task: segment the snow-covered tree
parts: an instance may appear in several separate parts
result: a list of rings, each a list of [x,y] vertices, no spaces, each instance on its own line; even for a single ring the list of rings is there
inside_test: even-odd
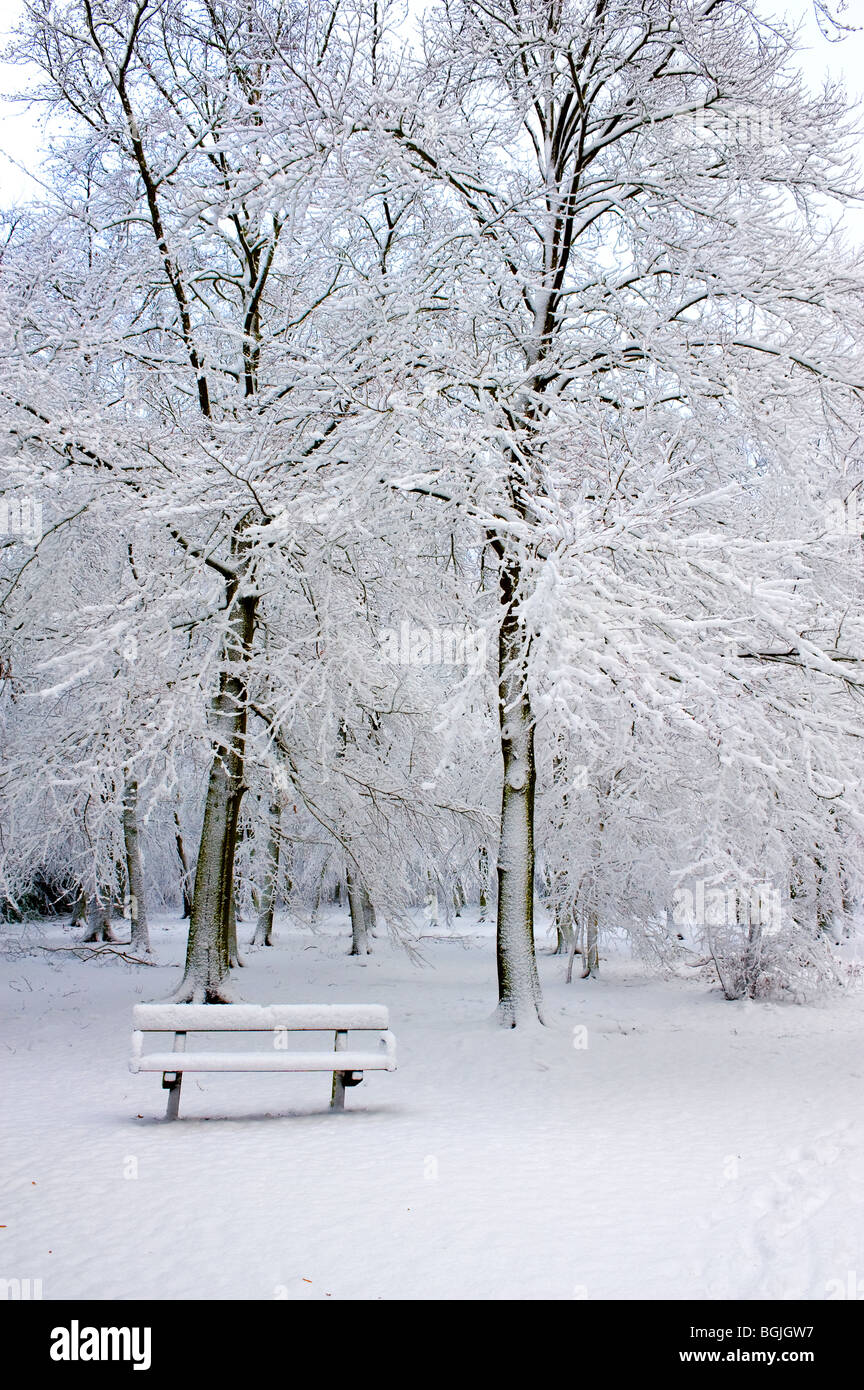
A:
[[[854,190],[850,133],[840,92],[810,98],[793,63],[791,34],[762,22],[753,4],[683,0],[521,0],[508,4],[463,2],[430,10],[414,75],[419,99],[394,82],[377,128],[438,198],[444,254],[454,256],[450,318],[437,319],[426,339],[450,410],[427,409],[428,442],[422,465],[403,478],[403,486],[460,502],[482,528],[497,567],[499,699],[503,769],[498,908],[500,1008],[505,1023],[540,1010],[533,942],[534,804],[538,697],[567,705],[576,730],[591,688],[623,681],[628,697],[643,707],[673,679],[705,680],[708,629],[760,653],[794,637],[805,662],[840,679],[847,673],[814,643],[805,643],[788,607],[796,549],[739,533],[730,564],[724,562],[737,500],[759,476],[759,451],[771,447],[773,467],[801,428],[803,389],[825,419],[862,389],[853,327],[861,318],[857,276],[830,237],[829,205]],[[622,561],[639,552],[639,577]],[[731,700],[741,685],[722,685]]]

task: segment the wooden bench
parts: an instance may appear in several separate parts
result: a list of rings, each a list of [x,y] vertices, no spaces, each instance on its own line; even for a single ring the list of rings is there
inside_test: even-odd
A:
[[[293,1072],[320,1071],[333,1073],[330,1108],[344,1110],[345,1088],[360,1084],[364,1070],[396,1070],[395,1038],[388,1030],[388,1008],[378,1005],[246,1005],[141,1004],[133,1008],[131,1072],[163,1072],[162,1086],[169,1091],[166,1119],[177,1119],[183,1072]],[[189,1033],[269,1033],[273,1039],[269,1051],[184,1051]],[[287,1036],[296,1032],[331,1032],[336,1036],[333,1051],[287,1051]],[[174,1033],[173,1051],[143,1052],[144,1033]],[[379,1050],[348,1048],[348,1032],[379,1033]]]

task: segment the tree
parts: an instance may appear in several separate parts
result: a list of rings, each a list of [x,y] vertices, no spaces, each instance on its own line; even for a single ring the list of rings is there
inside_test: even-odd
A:
[[[87,271],[114,280],[115,321],[79,325],[101,360],[101,375],[115,374],[140,408],[104,420],[136,454],[122,481],[137,501],[156,511],[168,477],[187,474],[163,515],[166,531],[202,581],[205,570],[218,584],[203,583],[218,640],[211,711],[212,755],[198,856],[185,975],[177,997],[216,1000],[225,996],[230,951],[233,869],[247,745],[249,681],[258,620],[262,552],[260,529],[279,520],[273,459],[310,457],[352,407],[316,385],[331,370],[329,344],[315,331],[314,315],[334,291],[339,269],[318,229],[300,235],[310,218],[326,222],[326,210],[309,211],[311,197],[327,200],[322,174],[329,144],[320,138],[321,99],[334,73],[329,51],[333,15],[311,24],[287,5],[166,4],[139,0],[120,15],[104,0],[28,5],[21,53],[43,69],[43,99],[80,124],[61,152],[68,186],[86,178]],[[100,440],[76,432],[76,460],[103,472],[114,472]],[[41,419],[44,445],[64,429],[55,412]],[[288,564],[292,542],[279,538],[279,559]],[[187,188],[197,186],[195,214],[188,216]],[[81,217],[70,193],[65,216]],[[179,515],[191,521],[192,536],[174,522]],[[138,438],[127,437],[130,412]]]
[[[378,126],[438,199],[448,255],[457,239],[461,249],[448,321],[438,320],[427,340],[446,398],[458,412],[430,409],[428,465],[404,480],[404,486],[459,502],[483,525],[499,578],[498,665],[502,779],[498,920],[500,1017],[509,1026],[540,1012],[533,939],[534,810],[539,642],[548,623],[550,590],[541,581],[563,564],[592,577],[605,544],[627,521],[614,518],[631,500],[639,512],[639,449],[667,459],[647,485],[675,487],[678,507],[707,503],[703,477],[682,452],[678,437],[697,411],[704,430],[711,414],[733,421],[739,438],[783,437],[778,415],[811,372],[842,397],[861,388],[849,369],[850,334],[842,329],[854,276],[819,256],[813,234],[823,203],[852,189],[849,134],[839,93],[810,100],[789,61],[793,39],[761,21],[752,5],[717,0],[517,0],[507,3],[464,1],[431,11],[414,75],[421,95],[408,106],[395,88]],[[599,507],[591,472],[616,458],[620,472]],[[577,534],[586,502],[597,521],[590,563]],[[644,595],[630,590],[626,621],[646,631]],[[768,138],[740,139],[738,113],[743,106]],[[660,536],[644,537],[646,558]]]

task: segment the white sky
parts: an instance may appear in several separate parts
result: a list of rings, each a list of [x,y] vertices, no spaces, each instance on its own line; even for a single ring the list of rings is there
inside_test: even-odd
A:
[[[9,92],[20,90],[27,77],[23,70],[0,61],[0,206],[6,206],[33,195],[37,187],[27,170],[38,172],[41,137],[37,113],[5,100]],[[813,15],[813,0],[764,0],[763,7],[768,14],[784,15],[804,21],[804,35],[808,49],[801,56],[801,65],[812,86],[820,86],[826,74],[845,80],[849,93],[864,102],[864,5],[861,0],[849,0],[848,8],[850,16],[858,12],[862,29],[833,44],[823,37]],[[22,9],[22,0],[0,0],[0,47],[4,47]],[[850,230],[864,227],[864,213],[850,213]],[[836,8],[837,0],[830,0]]]

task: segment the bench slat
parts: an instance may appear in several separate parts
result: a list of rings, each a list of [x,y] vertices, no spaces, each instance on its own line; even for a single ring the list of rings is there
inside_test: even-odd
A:
[[[343,1051],[288,1053],[275,1051],[226,1053],[188,1052],[155,1052],[131,1058],[130,1070],[134,1072],[160,1072],[203,1071],[222,1072],[341,1071],[396,1070],[395,1055],[387,1052],[371,1053]]]
[[[147,1032],[264,1032],[279,1029],[291,1031],[359,1030],[382,1031],[389,1027],[389,1012],[386,1006],[376,1005],[327,1004],[295,1005],[247,1005],[141,1004],[133,1007],[133,1025],[136,1030]]]

